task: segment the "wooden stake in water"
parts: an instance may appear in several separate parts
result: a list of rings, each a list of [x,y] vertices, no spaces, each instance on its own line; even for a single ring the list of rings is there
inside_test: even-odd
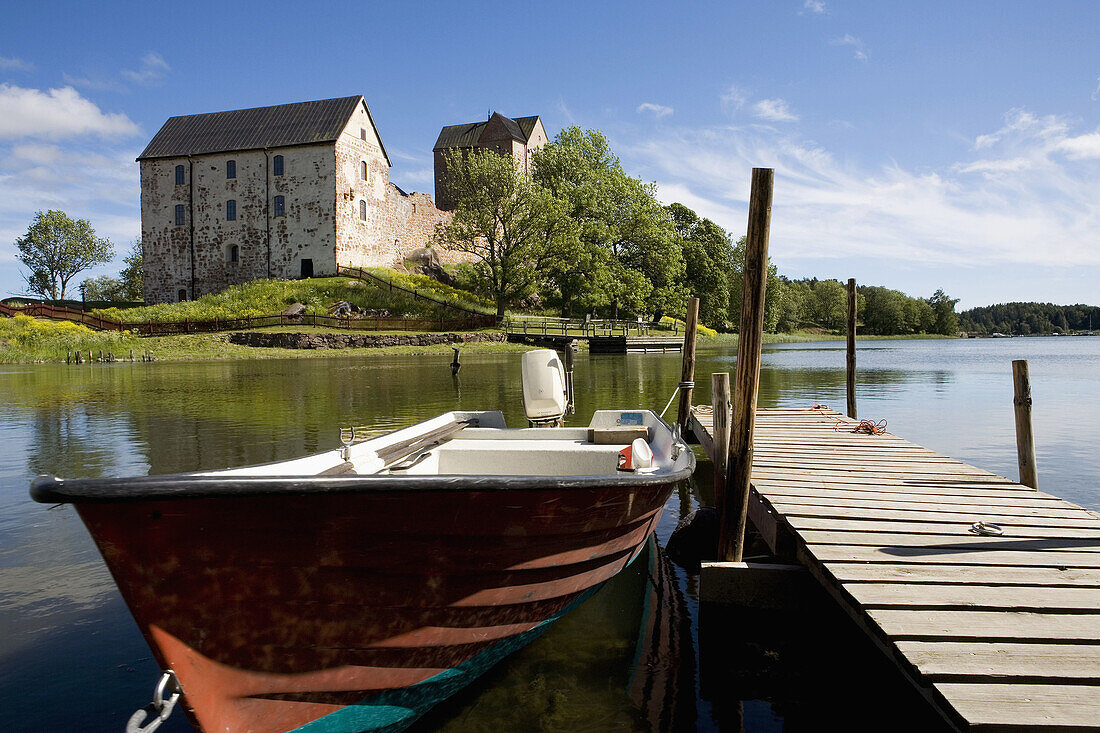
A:
[[[714,486],[717,512],[720,519],[729,516],[727,509],[728,460],[731,412],[732,408],[729,373],[712,373],[712,404],[714,448],[713,455]]]
[[[743,280],[742,306],[740,323],[731,433],[729,448],[729,471],[727,515],[720,517],[720,526],[726,530],[720,533],[718,560],[740,562],[742,558],[747,520],[753,453],[753,439],[763,338],[764,308],[768,269],[768,247],[774,175],[774,169],[753,168]]]
[[[689,299],[685,324],[681,385],[692,385],[694,378],[695,357],[696,349],[696,334],[700,299],[694,297]],[[677,422],[682,431],[686,431],[691,411],[693,386],[682,386],[680,390],[680,397]]]
[[[1014,406],[1019,474],[1021,484],[1037,489],[1037,467],[1032,422],[1032,400],[1029,376],[1028,360],[1013,360],[1012,367],[1014,390]]]
[[[847,336],[846,382],[847,390],[847,416],[853,419],[857,419],[856,395],[856,306],[857,302],[856,283],[855,278],[849,278],[848,283]]]

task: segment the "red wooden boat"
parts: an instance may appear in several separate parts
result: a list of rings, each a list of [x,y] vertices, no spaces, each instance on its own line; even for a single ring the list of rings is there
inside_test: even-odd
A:
[[[652,532],[675,484],[692,474],[695,455],[650,411],[599,411],[587,428],[508,429],[500,412],[455,412],[381,437],[301,459],[217,472],[116,479],[68,480],[40,476],[31,487],[36,501],[73,503],[98,546],[122,594],[162,668],[174,671],[190,721],[202,732],[399,731],[510,652],[529,642],[634,559]]]

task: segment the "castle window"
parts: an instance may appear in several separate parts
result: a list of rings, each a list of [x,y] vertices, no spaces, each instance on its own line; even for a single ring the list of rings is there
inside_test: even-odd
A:
[[[231,263],[239,263],[239,245],[232,245],[228,251],[228,261]]]
[[[274,211],[273,216],[278,217],[285,216],[285,197],[280,195],[274,197]]]
[[[185,208],[183,204],[179,204],[175,206],[175,216],[174,220],[175,226],[181,226],[184,224],[185,216]]]
[[[178,294],[178,301],[182,302],[187,300],[187,293],[186,289],[179,289]]]
[[[227,221],[235,221],[237,217],[236,208],[236,200],[228,200],[226,204],[226,217]]]
[[[273,175],[278,176],[282,176],[284,173],[284,159],[282,155],[276,155],[273,159]]]
[[[361,128],[360,131],[360,135],[361,139],[365,141],[367,138],[367,136],[365,128]]]
[[[361,161],[361,177],[363,181],[368,180],[368,165],[366,161]]]
[[[235,160],[228,160],[226,163],[226,179],[236,179],[236,165]]]
[[[367,218],[367,202],[364,200],[359,200],[359,211],[360,219],[365,221]]]
[[[175,185],[183,185],[185,182],[185,176],[184,167],[182,164],[175,166]]]

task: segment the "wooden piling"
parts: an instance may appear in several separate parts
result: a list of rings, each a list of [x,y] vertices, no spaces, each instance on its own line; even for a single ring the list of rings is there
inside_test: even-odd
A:
[[[696,297],[691,297],[688,302],[685,326],[680,394],[677,422],[682,431],[686,431],[691,411],[696,350],[696,335],[700,300]]]
[[[453,353],[453,360],[451,366],[452,376],[457,376],[461,367],[458,347],[452,347]]]
[[[728,472],[726,512],[720,516],[719,560],[737,562],[742,560],[747,519],[753,454],[753,438],[763,337],[764,309],[768,269],[768,247],[774,176],[774,169],[754,168],[752,174],[743,281],[742,305],[739,334],[731,432],[728,455]]]
[[[567,407],[566,414],[575,414],[574,387],[574,374],[575,355],[577,343],[575,339],[569,341],[565,344],[564,359],[566,378],[566,387]]]
[[[78,364],[82,363],[82,357],[81,352],[82,351],[78,350],[75,353],[75,363]]]
[[[714,448],[713,468],[716,509],[720,517],[727,515],[727,494],[730,424],[732,405],[731,401],[729,372],[712,374],[712,405]]]
[[[857,420],[856,389],[856,310],[857,298],[855,278],[849,278],[847,287],[848,293],[847,326],[847,347],[846,370],[847,404],[847,416]]]
[[[1014,404],[1016,435],[1020,484],[1038,489],[1037,468],[1032,422],[1032,400],[1029,375],[1028,360],[1012,360],[1012,368],[1014,391]]]

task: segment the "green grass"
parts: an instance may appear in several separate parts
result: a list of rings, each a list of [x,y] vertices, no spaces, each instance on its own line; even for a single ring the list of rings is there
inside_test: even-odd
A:
[[[451,353],[451,345],[340,349],[289,349],[248,347],[229,343],[227,333],[205,333],[152,337],[140,337],[127,332],[101,332],[73,322],[38,319],[20,315],[13,318],[0,318],[0,363],[51,363],[64,362],[68,354],[80,350],[84,356],[112,353],[116,359],[128,358],[131,348],[137,360],[148,351],[158,360],[208,360],[274,358],[320,358],[334,356],[368,356],[378,354],[413,353],[422,354]],[[462,351],[521,351],[531,349],[527,345],[499,343],[471,343],[462,345]],[[273,327],[257,330],[349,333],[344,330],[303,327],[299,328]],[[371,332],[366,333],[391,333],[410,335],[416,332]]]
[[[370,310],[387,309],[392,316],[431,317],[460,315],[452,309],[395,289],[391,291],[383,286],[343,277],[331,277],[289,281],[279,280],[257,280],[191,301],[168,303],[132,308],[105,308],[93,310],[93,314],[112,320],[130,323],[225,319],[278,314],[292,303],[299,302],[305,305],[308,312],[323,315],[337,301],[346,301]],[[372,272],[392,280],[399,285],[430,294],[437,299],[483,311],[486,307],[472,295],[437,282],[428,277],[375,268]]]

